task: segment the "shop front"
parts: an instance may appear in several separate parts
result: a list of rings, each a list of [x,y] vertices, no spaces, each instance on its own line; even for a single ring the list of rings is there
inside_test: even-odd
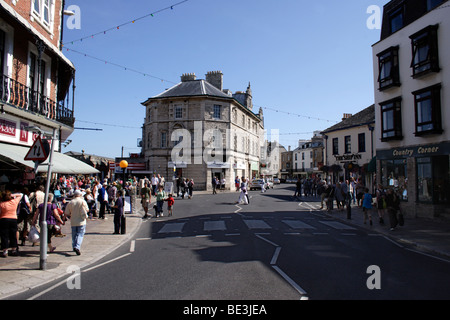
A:
[[[384,187],[396,189],[404,202],[403,204],[407,211],[417,216],[427,217],[431,218],[438,217],[450,217],[450,212],[449,208],[450,200],[450,142],[443,142],[434,144],[388,149],[390,150],[377,150],[378,174],[378,183],[382,183]]]

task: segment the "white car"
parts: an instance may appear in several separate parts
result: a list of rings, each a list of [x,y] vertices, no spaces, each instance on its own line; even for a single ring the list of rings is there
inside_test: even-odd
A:
[[[265,179],[255,179],[250,182],[249,187],[250,190],[255,190],[259,189],[260,190],[264,187],[266,190],[267,188],[267,183],[263,180]]]

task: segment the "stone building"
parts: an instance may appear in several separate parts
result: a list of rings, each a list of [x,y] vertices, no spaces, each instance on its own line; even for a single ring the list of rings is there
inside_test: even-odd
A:
[[[196,190],[208,190],[212,188],[211,183],[213,176],[226,180],[226,188],[230,190],[234,183],[235,177],[254,177],[259,175],[260,150],[264,136],[263,113],[261,108],[257,114],[253,113],[252,94],[250,83],[245,92],[237,92],[233,95],[230,90],[223,89],[223,74],[220,70],[206,73],[206,79],[197,79],[195,74],[183,74],[179,83],[164,92],[150,98],[141,104],[147,109],[143,129],[142,150],[148,170],[165,177],[166,181],[170,181],[175,177],[193,178]]]

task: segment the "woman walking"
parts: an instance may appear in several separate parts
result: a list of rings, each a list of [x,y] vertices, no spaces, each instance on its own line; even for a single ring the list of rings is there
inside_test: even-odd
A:
[[[8,190],[7,190],[1,194],[0,199],[0,226],[1,248],[2,252],[0,256],[6,258],[8,255],[8,249],[11,248],[13,249],[11,253],[12,256],[17,256],[19,252],[17,237],[18,230],[17,221],[17,208],[22,198],[23,194],[13,194]]]
[[[45,205],[47,206],[46,223],[47,221],[47,240],[48,248],[49,252],[53,252],[57,248],[52,246],[51,238],[56,232],[55,226],[58,222],[62,225],[64,225],[64,221],[62,221],[57,209],[57,205],[53,201],[54,195],[50,193],[48,196],[48,200],[47,204],[41,204],[36,211],[32,224],[35,225],[38,218],[39,218],[39,222],[42,222],[44,213]]]

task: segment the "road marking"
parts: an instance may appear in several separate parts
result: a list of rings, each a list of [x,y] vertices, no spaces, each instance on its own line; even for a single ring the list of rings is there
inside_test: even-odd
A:
[[[334,221],[318,221],[321,223],[338,230],[356,230],[356,228],[352,227],[342,223]]]
[[[224,221],[206,221],[208,222],[204,222],[204,230],[207,231],[222,231],[226,230],[226,226]]]
[[[276,247],[278,247],[280,246],[271,241],[263,237],[259,234],[255,234],[256,236],[257,237],[262,240]]]
[[[286,224],[293,229],[316,229],[316,228],[301,221],[295,220],[282,220],[282,222]]]
[[[251,229],[271,229],[271,228],[265,221],[261,220],[244,220],[244,222],[250,230]]]
[[[304,296],[308,293],[302,288],[293,280],[277,266],[273,265],[272,267],[284,278],[287,282],[303,296]]]
[[[276,247],[275,252],[273,256],[270,264],[273,265],[275,265],[277,262],[278,257],[281,250],[281,247]]]
[[[135,240],[132,240],[130,246],[130,253],[133,253],[135,250]]]
[[[168,223],[170,224],[165,224],[158,233],[181,233],[185,223]]]

